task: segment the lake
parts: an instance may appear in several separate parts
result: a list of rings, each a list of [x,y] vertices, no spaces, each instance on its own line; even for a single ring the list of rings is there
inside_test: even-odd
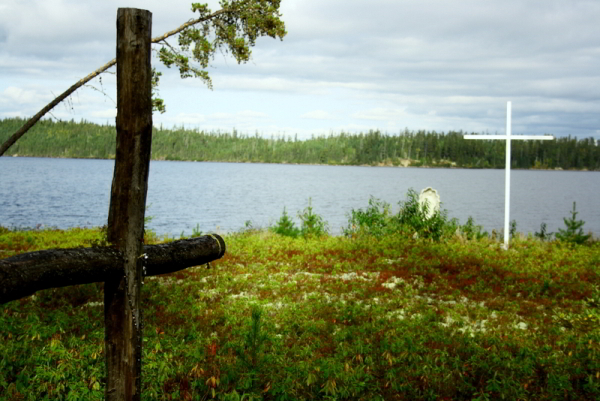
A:
[[[338,235],[348,223],[348,214],[352,209],[367,208],[370,195],[392,204],[394,212],[398,210],[398,202],[405,200],[409,187],[418,191],[429,186],[437,190],[449,217],[456,217],[464,224],[469,216],[489,231],[502,229],[504,222],[504,170],[487,170],[301,165],[151,161],[146,216],[153,216],[149,226],[160,235],[168,234],[177,237],[183,232],[189,236],[197,224],[203,232],[225,232],[238,231],[250,220],[254,227],[267,227],[280,219],[284,206],[298,224],[296,214],[308,205],[308,199],[312,198],[313,210],[328,222],[332,234]],[[0,225],[7,227],[35,227],[39,225],[60,228],[102,226],[107,220],[114,160],[102,160],[0,157]],[[584,231],[600,236],[600,172],[513,170],[511,174],[511,220],[517,220],[517,231],[525,233],[539,231],[541,223],[546,223],[548,231],[556,232],[558,228],[565,228],[562,217],[570,217],[573,201],[577,202],[578,219],[585,220]]]

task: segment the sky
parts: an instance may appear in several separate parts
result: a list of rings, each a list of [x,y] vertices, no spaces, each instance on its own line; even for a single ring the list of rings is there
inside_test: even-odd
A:
[[[407,130],[457,131],[504,134],[507,100],[512,102],[512,134],[568,136],[600,138],[600,0],[283,0],[281,9],[288,33],[283,41],[267,38],[258,39],[249,63],[239,65],[231,57],[218,53],[208,69],[215,87],[211,91],[198,79],[181,79],[177,70],[169,70],[153,58],[153,63],[163,74],[159,90],[168,112],[152,116],[155,126],[196,128],[207,131],[236,131],[251,135],[308,137],[346,132],[354,133],[378,130],[391,135]],[[0,0],[0,117],[30,117],[74,83],[115,57],[117,8],[122,7],[144,8],[153,13],[152,38],[195,18],[190,1],[172,0]],[[53,110],[47,118],[84,120],[114,125],[116,113],[115,74],[106,73],[90,82]],[[220,9],[217,1],[207,2],[213,11]]]

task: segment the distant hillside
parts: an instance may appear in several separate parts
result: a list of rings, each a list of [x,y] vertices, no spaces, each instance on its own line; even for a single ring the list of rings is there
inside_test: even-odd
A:
[[[501,141],[464,141],[463,132],[405,131],[398,134],[384,134],[378,131],[356,134],[341,133],[315,137],[303,141],[290,137],[276,137],[264,138],[256,134],[252,136],[242,135],[236,132],[208,132],[196,130],[176,129],[169,130],[154,128],[151,158],[161,160],[191,160],[204,161],[363,165],[415,166],[478,168],[504,168],[505,143]],[[114,158],[115,148],[115,127],[85,122],[43,120],[36,125],[8,151],[6,155],[77,158]],[[570,136],[549,141],[514,141],[512,145],[512,168],[600,170],[600,148],[592,138],[578,140]],[[26,121],[18,118],[0,119],[0,143],[4,141]]]

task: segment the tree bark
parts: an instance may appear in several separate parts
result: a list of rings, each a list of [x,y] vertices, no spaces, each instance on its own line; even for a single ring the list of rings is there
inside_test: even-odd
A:
[[[110,277],[123,277],[123,253],[112,247],[57,249],[38,251],[0,259],[0,304],[23,298],[41,290],[52,288],[106,281]],[[224,240],[218,235],[214,234],[157,245],[144,245],[141,259],[145,270],[145,276],[153,276],[175,272],[194,266],[202,265],[220,258],[224,255],[226,249]]]
[[[0,157],[20,138],[42,118],[47,113],[79,88],[117,63],[117,59],[115,58],[77,82],[49,103],[45,107],[32,117],[18,130],[0,146]],[[173,30],[152,39],[151,43],[159,43],[193,25],[210,20],[222,14],[230,12],[230,10],[222,9],[207,16],[190,21]]]

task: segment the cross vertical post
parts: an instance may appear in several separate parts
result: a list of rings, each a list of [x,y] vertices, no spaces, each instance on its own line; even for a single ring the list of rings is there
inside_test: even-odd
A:
[[[512,104],[509,100],[507,103],[506,128],[506,135],[464,135],[464,139],[485,140],[506,140],[506,148],[505,179],[505,208],[504,231],[504,249],[508,249],[509,243],[510,206],[510,195],[511,161],[511,144],[512,140],[551,140],[555,138],[550,135],[539,135],[535,136],[529,135],[524,135],[512,136],[511,132],[512,118]]]
[[[105,281],[104,295],[105,315],[105,344],[107,375],[105,399],[109,401],[139,401],[141,397],[141,373],[142,319],[140,307],[140,289],[142,277],[144,219],[151,150],[152,128],[151,77],[151,35],[152,15],[149,11],[130,8],[119,8],[117,15],[117,110],[116,124],[117,136],[115,163],[108,220],[107,238],[124,256],[123,273]]]
[[[511,101],[507,101],[506,120],[506,137],[505,164],[505,208],[504,231],[504,243],[505,249],[508,249],[509,240],[510,200],[510,189],[511,167],[511,141],[512,105]]]

